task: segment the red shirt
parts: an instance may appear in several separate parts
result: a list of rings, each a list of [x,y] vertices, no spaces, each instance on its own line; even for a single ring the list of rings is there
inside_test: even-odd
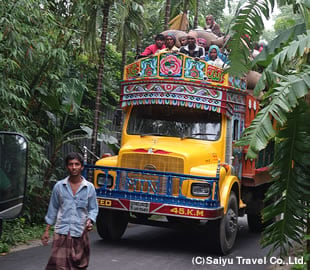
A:
[[[146,48],[143,53],[140,54],[143,56],[147,56],[153,54],[154,54],[159,50],[166,48],[166,46],[164,45],[160,48],[158,48],[156,44],[153,44],[147,47]]]

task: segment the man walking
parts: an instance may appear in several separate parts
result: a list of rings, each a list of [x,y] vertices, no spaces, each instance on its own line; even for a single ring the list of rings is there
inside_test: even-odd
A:
[[[47,246],[49,238],[49,230],[51,226],[55,224],[55,230],[52,248],[52,253],[45,270],[54,270],[61,269],[66,270],[87,269],[89,261],[89,244],[88,231],[92,230],[93,224],[96,220],[98,212],[98,205],[96,199],[96,193],[93,184],[87,181],[81,174],[83,167],[83,157],[78,153],[71,153],[65,158],[66,167],[70,175],[62,180],[57,182],[53,189],[47,213],[45,220],[47,224],[45,231],[42,237],[42,244]]]

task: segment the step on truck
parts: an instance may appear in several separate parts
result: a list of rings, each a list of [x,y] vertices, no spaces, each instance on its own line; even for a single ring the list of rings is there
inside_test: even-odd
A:
[[[246,89],[246,80],[231,76],[219,68],[180,53],[162,53],[155,56],[140,59],[125,67],[120,101],[124,114],[121,145],[118,155],[103,158],[97,161],[95,165],[85,165],[86,169],[94,170],[94,179],[100,211],[97,220],[97,230],[101,238],[115,240],[121,238],[126,229],[128,223],[144,224],[156,226],[196,226],[204,229],[207,240],[218,253],[225,254],[230,252],[235,242],[238,229],[238,217],[247,213],[249,226],[254,231],[262,230],[261,210],[263,206],[263,198],[269,179],[267,165],[271,156],[271,152],[262,152],[258,160],[250,160],[245,158],[248,149],[234,146],[235,142],[239,139],[243,130],[248,126],[259,110],[259,103]]]

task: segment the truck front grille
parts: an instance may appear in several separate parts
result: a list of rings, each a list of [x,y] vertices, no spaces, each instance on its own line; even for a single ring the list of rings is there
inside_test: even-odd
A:
[[[151,170],[153,170],[165,172],[184,173],[184,160],[180,158],[153,154],[140,154],[133,153],[135,154],[129,153],[131,154],[124,154],[121,159],[120,167],[138,169],[144,170],[150,168],[155,168]],[[172,194],[176,196],[179,195],[179,181],[175,177],[172,184]],[[160,193],[166,193],[166,186],[167,182],[165,177],[160,177]],[[146,192],[150,192],[150,190],[143,186],[143,181],[141,181],[142,189],[140,186],[138,187],[141,191]],[[136,175],[135,178],[139,180],[139,176]],[[142,177],[146,180],[145,177],[146,176]]]

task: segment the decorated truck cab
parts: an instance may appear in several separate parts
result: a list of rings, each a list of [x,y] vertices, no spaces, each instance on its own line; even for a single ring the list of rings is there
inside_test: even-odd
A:
[[[119,239],[126,229],[128,222],[158,226],[199,226],[205,230],[215,250],[223,254],[229,254],[236,240],[238,216],[243,215],[250,204],[252,213],[252,227],[257,229],[261,224],[259,207],[264,190],[263,186],[268,180],[265,168],[256,168],[257,161],[245,159],[246,149],[234,146],[245,127],[249,125],[259,109],[258,101],[247,92],[245,80],[232,77],[221,69],[180,53],[162,53],[152,57],[141,59],[125,67],[124,78],[122,82],[121,105],[124,111],[121,147],[117,156],[106,157],[97,161],[95,166],[87,165],[86,167],[94,170],[94,181],[97,191],[97,198],[100,209],[97,221],[97,231],[102,238]]]

